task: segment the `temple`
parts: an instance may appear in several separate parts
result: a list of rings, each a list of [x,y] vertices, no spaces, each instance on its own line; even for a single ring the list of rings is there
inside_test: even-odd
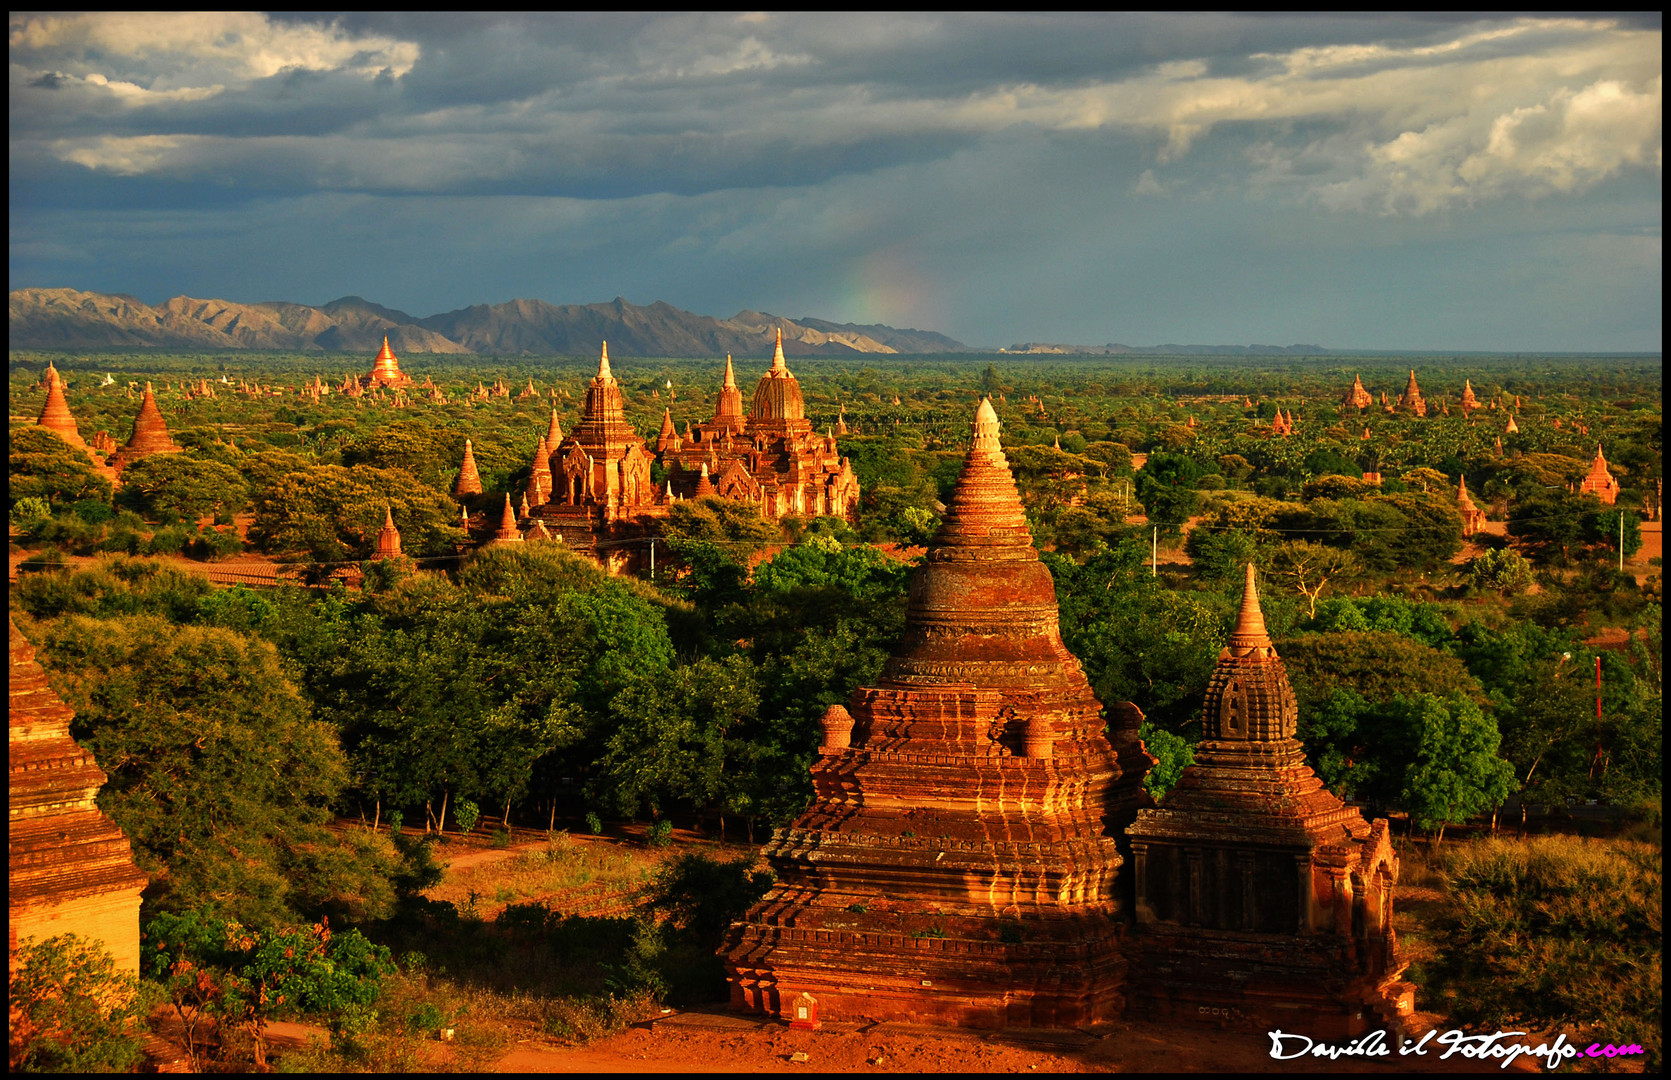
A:
[[[1397,407],[1401,409],[1407,409],[1419,417],[1425,417],[1427,413],[1427,406],[1418,387],[1414,370],[1411,368],[1406,388],[1399,398]]]
[[[1361,382],[1361,377],[1355,375],[1353,385],[1347,393],[1343,401],[1343,405],[1357,408],[1361,410],[1374,405],[1374,400]]]
[[[799,994],[811,993],[825,1018],[939,1022],[973,1026],[1073,1026],[1111,1019],[1124,1007],[1125,981],[1118,830],[1150,802],[1140,784],[1151,762],[1135,734],[1142,715],[1130,703],[1113,708],[1112,743],[1083,669],[1061,642],[1053,580],[1034,549],[990,401],[982,400],[973,425],[973,442],[940,529],[910,586],[905,637],[875,686],[860,687],[823,717],[823,742],[812,770],[815,800],[765,851],[778,882],[732,929],[722,950],[735,1006],[781,1014]],[[756,395],[756,417],[781,393],[784,387],[766,386]]]
[[[1580,484],[1578,489],[1580,493],[1593,495],[1609,506],[1614,505],[1620,492],[1620,486],[1609,470],[1600,445],[1598,445],[1590,470]]]
[[[1486,522],[1486,516],[1472,500],[1466,488],[1465,477],[1459,474],[1458,489],[1458,509],[1463,520],[1462,537],[1469,537],[1482,530]]]
[[[1471,387],[1471,381],[1465,379],[1465,385],[1459,402],[1466,416],[1470,411],[1477,410],[1481,407]]]
[[[139,967],[139,903],[148,878],[135,866],[129,841],[114,822],[95,805],[95,797],[107,778],[90,755],[73,741],[68,731],[73,712],[53,691],[28,639],[9,621],[9,744],[8,929],[10,967],[16,968],[19,940],[73,933],[97,942],[111,953],[118,969],[134,975]]]
[[[473,452],[473,442],[466,438],[464,454],[459,474],[452,491],[453,499],[461,501],[469,496],[483,494],[483,489]]]
[[[377,561],[402,558],[400,535],[392,520],[392,507],[386,507],[386,519],[378,537],[376,550],[372,556],[372,560]]]
[[[401,371],[397,358],[390,348],[387,336],[385,336],[381,350],[375,358],[371,372],[355,381],[355,386],[365,389],[376,387],[386,387],[392,389],[405,388],[414,385],[410,376]]]
[[[724,498],[758,503],[766,517],[796,516],[851,516],[859,498],[859,486],[848,461],[838,454],[834,433],[817,436],[805,414],[805,403],[799,384],[786,365],[779,329],[771,365],[758,382],[746,417],[729,355],[714,417],[682,439],[676,435],[668,412],[656,445],[676,495],[695,497],[704,466],[715,492]]]
[[[182,452],[182,448],[173,442],[156,401],[151,385],[148,381],[129,441],[113,455],[111,463],[118,474],[134,461],[154,454]]]
[[[1392,901],[1398,866],[1384,818],[1371,825],[1327,790],[1306,763],[1296,732],[1297,704],[1287,675],[1266,631],[1250,563],[1240,614],[1208,686],[1195,758],[1161,806],[1142,810],[1128,832],[1133,852],[1136,904],[1130,995],[1133,1009],[1148,1017],[1192,1020],[1222,1016],[1235,1026],[1293,1027],[1301,1015],[1310,1034],[1355,1035],[1375,1024],[1375,1011],[1407,1011],[1413,989],[1396,981],[1402,969],[1392,925]]]
[[[536,491],[542,482],[552,485],[543,495],[529,498],[533,513],[547,533],[609,565],[621,565],[636,555],[636,549],[610,545],[653,534],[652,520],[667,513],[650,479],[651,455],[624,416],[624,394],[612,372],[604,342],[596,376],[589,382],[581,421],[570,435],[563,437],[555,411],[543,443],[550,458],[544,478],[536,465],[529,484]]]

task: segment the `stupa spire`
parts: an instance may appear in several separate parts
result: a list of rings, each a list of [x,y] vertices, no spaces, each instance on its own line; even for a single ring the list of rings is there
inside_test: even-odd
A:
[[[786,363],[782,345],[782,328],[778,327],[776,331],[776,339],[771,367],[771,371],[786,371]]]
[[[457,500],[469,495],[480,495],[483,490],[478,470],[473,455],[473,445],[471,440],[467,439],[460,471],[453,490],[453,497]]]
[[[151,454],[180,452],[182,448],[173,443],[155,397],[151,383],[147,382],[146,387],[130,438],[123,448],[118,450],[112,461],[113,466],[120,472],[128,463]]]
[[[602,346],[600,360],[597,378],[601,380],[608,380],[613,378],[610,367],[607,350],[607,341],[603,341]]]
[[[515,512],[512,506],[510,494],[506,492],[504,506],[499,526],[495,534],[494,543],[512,543],[521,542],[523,538],[517,527],[517,520]]]
[[[1236,650],[1259,648],[1270,649],[1272,645],[1264,621],[1257,590],[1254,565],[1250,562],[1247,566],[1244,593],[1236,624],[1229,637],[1229,646]]]
[[[64,395],[62,379],[50,364],[46,378],[47,397],[37,421],[38,425],[52,431],[70,445],[79,449],[86,449],[86,445],[79,432]]]
[[[563,438],[563,433],[560,425],[557,411],[552,409],[550,422],[546,436],[546,442],[549,449],[554,453]]]
[[[736,391],[738,388],[735,380],[732,356],[728,352],[726,360],[726,365],[722,389]]]

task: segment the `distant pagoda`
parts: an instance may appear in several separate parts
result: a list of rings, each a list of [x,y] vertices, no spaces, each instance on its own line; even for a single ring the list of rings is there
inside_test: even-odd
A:
[[[372,370],[358,382],[368,386],[376,384],[391,388],[404,388],[414,385],[410,376],[401,371],[397,358],[390,348],[388,337],[384,335],[382,349],[375,358]]]
[[[157,404],[151,384],[148,381],[129,441],[115,453],[112,463],[118,474],[134,461],[155,454],[179,453],[184,449],[173,442],[164,419]]]

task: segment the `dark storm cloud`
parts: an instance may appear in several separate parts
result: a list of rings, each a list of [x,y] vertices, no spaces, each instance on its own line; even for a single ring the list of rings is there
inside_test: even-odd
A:
[[[1581,260],[1611,258],[1657,283],[1661,81],[1658,20],[1586,17],[1138,15],[283,15],[169,14],[10,17],[11,282],[95,286],[271,296],[314,282],[415,310],[528,294],[563,301],[625,294],[721,312],[749,306],[850,318],[928,322],[978,341],[1067,336],[1087,341],[1152,338],[1243,338],[1356,340],[1417,329],[1339,285],[1354,280],[1384,296],[1426,295],[1424,257],[1504,267],[1455,284],[1501,333],[1561,318],[1553,270],[1529,284],[1518,261],[1541,249],[1535,222],[1547,216],[1582,235],[1556,261],[1596,282],[1618,276]],[[1660,314],[1629,286],[1586,301],[1614,309],[1615,336],[1657,341]],[[1161,281],[1218,283],[1193,311],[1153,291]],[[1623,207],[1656,225],[1653,235],[1582,226]],[[346,253],[386,245],[390,257],[361,264]],[[553,272],[553,252],[587,261]],[[1470,235],[1474,255],[1445,245]]]

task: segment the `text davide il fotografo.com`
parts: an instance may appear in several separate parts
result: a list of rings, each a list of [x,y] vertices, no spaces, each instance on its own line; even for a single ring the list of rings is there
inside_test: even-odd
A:
[[[1500,1059],[1500,1067],[1505,1067],[1522,1056],[1541,1059],[1545,1068],[1554,1069],[1566,1062],[1580,1057],[1603,1058],[1641,1056],[1643,1048],[1637,1044],[1619,1045],[1597,1042],[1585,1047],[1569,1043],[1565,1034],[1535,1045],[1511,1040],[1526,1036],[1526,1032],[1497,1032],[1490,1034],[1469,1034],[1457,1029],[1441,1032],[1435,1029],[1416,1039],[1405,1039],[1396,1047],[1390,1043],[1386,1030],[1378,1030],[1347,1042],[1327,1042],[1279,1030],[1267,1033],[1271,1039],[1270,1057],[1276,1060],[1290,1060],[1305,1057],[1319,1057],[1334,1060],[1357,1057],[1371,1058],[1436,1055],[1438,1060],[1446,1060],[1454,1056],[1480,1060]]]

